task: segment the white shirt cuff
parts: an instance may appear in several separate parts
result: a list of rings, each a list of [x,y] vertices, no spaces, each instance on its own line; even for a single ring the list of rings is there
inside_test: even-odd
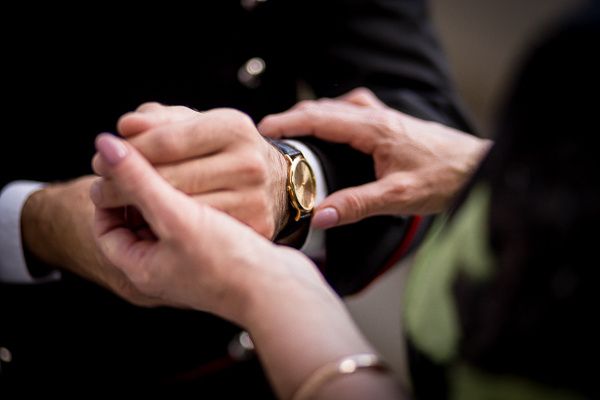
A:
[[[5,186],[0,195],[0,282],[11,283],[41,283],[60,279],[60,273],[56,271],[42,278],[36,278],[31,275],[26,264],[22,241],[21,230],[21,212],[24,205],[29,196],[44,187],[44,183],[29,181],[14,181]]]
[[[300,142],[292,140],[286,140],[284,141],[301,151],[304,157],[311,167],[315,175],[317,192],[315,204],[319,204],[324,200],[328,193],[328,190],[324,175],[322,166],[319,159],[310,148]],[[315,230],[311,228],[309,231],[306,241],[300,250],[309,257],[316,261],[323,261],[325,258],[325,234],[323,230]]]

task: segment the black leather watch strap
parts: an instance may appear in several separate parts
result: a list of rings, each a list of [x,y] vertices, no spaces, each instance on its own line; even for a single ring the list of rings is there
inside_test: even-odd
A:
[[[302,247],[308,236],[312,214],[303,214],[298,221],[295,221],[293,217],[295,210],[288,206],[288,220],[280,232],[275,239],[276,243],[293,247],[298,249]]]
[[[274,241],[279,244],[281,244],[296,248],[301,248],[307,238],[309,231],[312,213],[302,214],[297,222],[294,217],[298,212],[298,210],[294,208],[289,197],[290,195],[286,189],[287,199],[287,220],[284,224],[282,229],[277,235]],[[302,152],[290,145],[282,141],[268,138],[264,138],[283,154],[289,156],[291,160],[298,156],[302,156]]]
[[[278,140],[269,138],[265,138],[268,142],[278,149],[281,153],[289,156],[292,158],[296,157],[294,156],[302,155],[302,154],[299,150],[283,141]]]

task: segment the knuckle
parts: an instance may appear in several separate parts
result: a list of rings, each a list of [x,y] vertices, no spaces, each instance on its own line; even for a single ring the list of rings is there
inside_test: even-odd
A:
[[[192,116],[197,114],[197,112],[192,109],[185,106],[177,105],[179,106],[172,106],[168,107],[170,111],[183,116]]]
[[[321,98],[316,101],[316,105],[323,106],[331,105],[336,103],[336,101],[330,98],[324,97],[325,98]]]
[[[398,131],[398,120],[395,115],[387,110],[385,110],[374,108],[370,108],[367,112],[367,118],[372,121],[373,121],[376,128],[380,135],[392,135]]]
[[[181,141],[175,131],[170,129],[162,129],[156,133],[154,142],[152,145],[155,149],[165,153],[172,154],[178,154],[180,150],[180,145]]]
[[[244,155],[244,159],[240,164],[237,172],[243,175],[250,183],[255,184],[261,184],[267,182],[269,175],[269,171],[267,163],[261,156],[255,153],[251,153],[245,156]]]
[[[163,105],[157,102],[146,102],[137,107],[136,111],[139,112],[149,112],[158,110],[163,108]]]
[[[415,182],[411,179],[407,177],[400,178],[394,179],[393,183],[388,184],[385,190],[385,195],[382,197],[386,197],[389,199],[395,204],[406,204],[410,199],[416,188]]]
[[[253,121],[249,115],[236,109],[228,108],[223,108],[221,109],[214,110],[215,116],[223,120],[224,126],[227,126],[230,133],[239,139],[240,138],[253,137],[256,129]]]
[[[294,108],[298,110],[305,110],[314,106],[315,101],[311,100],[303,100],[298,103],[297,104]]]
[[[352,95],[359,99],[366,100],[375,100],[376,98],[373,92],[369,89],[365,87],[358,87],[352,91]]]
[[[353,192],[349,192],[345,198],[346,217],[353,220],[361,217],[366,214],[366,210],[367,210],[365,202],[360,196]]]

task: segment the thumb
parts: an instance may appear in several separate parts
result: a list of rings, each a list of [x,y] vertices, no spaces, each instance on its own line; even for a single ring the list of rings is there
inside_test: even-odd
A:
[[[352,223],[373,215],[380,215],[385,213],[384,193],[384,189],[380,181],[375,181],[359,186],[345,189],[335,192],[326,198],[318,207],[312,220],[312,227],[319,229],[325,229],[341,225]]]
[[[96,140],[96,148],[105,165],[104,177],[110,180],[128,204],[136,206],[152,229],[159,238],[170,237],[180,229],[183,223],[193,210],[193,202],[168,184],[146,160],[130,145],[124,141],[110,134],[100,134]]]

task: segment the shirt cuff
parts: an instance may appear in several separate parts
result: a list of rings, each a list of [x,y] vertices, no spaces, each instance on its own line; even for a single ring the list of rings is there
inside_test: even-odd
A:
[[[44,187],[44,183],[29,181],[14,181],[5,186],[0,195],[0,282],[9,283],[20,283],[24,284],[41,283],[60,279],[60,272],[54,271],[48,275],[41,278],[32,276],[27,266],[22,242],[21,227],[21,213],[24,205],[30,195]]]
[[[316,179],[316,188],[317,190],[315,204],[319,204],[324,200],[328,193],[328,190],[324,175],[322,166],[319,159],[310,148],[300,142],[292,140],[283,140],[292,146],[298,149],[303,155],[312,169]],[[323,261],[325,258],[325,234],[323,230],[317,230],[310,228],[306,241],[300,250],[310,258],[316,261]]]

